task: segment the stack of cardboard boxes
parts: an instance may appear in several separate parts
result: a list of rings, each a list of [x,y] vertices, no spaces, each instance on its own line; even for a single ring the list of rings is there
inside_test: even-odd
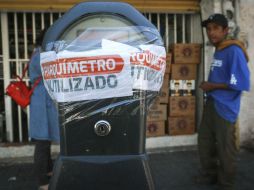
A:
[[[147,121],[147,137],[153,136],[172,135],[180,135],[191,134],[195,133],[196,101],[195,97],[196,85],[197,66],[200,62],[200,44],[173,44],[170,49],[170,53],[167,54],[167,67],[164,80],[163,86],[161,90],[160,95],[149,108]],[[155,106],[157,110],[158,108],[157,113],[163,113],[160,118],[158,115],[156,120],[151,118],[151,113],[156,113]],[[164,117],[166,112],[166,118]],[[161,124],[157,124],[158,121]],[[164,127],[162,126],[164,121]]]
[[[163,84],[159,93],[159,94],[151,105],[149,106],[147,115],[146,134],[147,137],[162,136],[166,135],[165,131],[167,118],[168,116],[167,112],[168,108],[169,96],[169,76],[171,65],[171,53],[167,55],[166,65],[166,69],[164,77]]]

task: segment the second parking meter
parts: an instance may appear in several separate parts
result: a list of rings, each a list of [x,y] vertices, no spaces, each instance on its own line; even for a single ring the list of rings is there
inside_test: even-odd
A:
[[[50,190],[85,190],[99,190],[103,189],[110,190],[153,190],[154,186],[145,149],[145,136],[146,114],[147,108],[160,89],[165,69],[165,50],[160,35],[154,26],[141,14],[129,4],[117,2],[87,2],[78,4],[67,12],[49,28],[43,41],[43,52],[41,56],[41,65],[44,83],[51,97],[57,102],[60,121],[60,154],[55,163],[54,172],[50,185]]]

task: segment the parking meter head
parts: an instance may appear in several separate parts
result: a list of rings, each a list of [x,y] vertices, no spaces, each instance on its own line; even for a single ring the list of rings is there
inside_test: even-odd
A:
[[[67,155],[74,155],[129,154],[141,153],[145,151],[145,136],[146,110],[149,103],[158,93],[162,85],[166,64],[166,54],[162,39],[155,26],[148,21],[141,13],[126,3],[95,2],[79,3],[67,12],[48,29],[43,42],[44,53],[41,54],[41,61],[44,83],[50,95],[58,104],[62,134],[61,142],[63,147],[62,154]],[[111,130],[104,130],[106,125],[101,125],[94,127],[96,123],[102,120],[108,122]],[[104,131],[106,135],[102,137],[98,131]]]
[[[161,37],[155,26],[148,21],[142,14],[126,3],[114,2],[85,2],[77,5],[68,11],[50,27],[45,36],[43,43],[43,52],[41,56],[41,66],[44,83],[50,95],[58,104],[60,123],[60,155],[57,160],[54,175],[51,181],[53,190],[72,189],[80,190],[85,189],[133,189],[154,190],[145,152],[145,137],[146,111],[149,103],[159,91],[162,85],[165,68],[166,54]],[[97,179],[103,177],[99,184]],[[128,178],[134,174],[136,178]]]

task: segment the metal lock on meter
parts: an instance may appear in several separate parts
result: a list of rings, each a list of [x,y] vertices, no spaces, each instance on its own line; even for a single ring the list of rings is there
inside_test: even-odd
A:
[[[109,134],[111,130],[111,125],[106,121],[103,120],[99,121],[95,124],[94,129],[94,130],[96,134],[96,135],[101,136],[105,136],[109,135]]]

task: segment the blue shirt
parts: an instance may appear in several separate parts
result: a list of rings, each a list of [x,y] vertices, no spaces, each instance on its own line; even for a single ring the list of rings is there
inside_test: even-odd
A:
[[[36,87],[31,97],[30,110],[30,123],[29,134],[31,138],[39,140],[47,140],[59,142],[59,135],[58,112],[55,103],[53,102],[46,89],[42,79]],[[32,56],[31,61],[29,67],[29,74],[32,84],[42,75],[41,71],[40,62],[40,48],[37,48]]]
[[[220,89],[214,90],[208,93],[208,97],[211,96],[214,101],[215,108],[219,115],[225,119],[231,122],[236,122],[240,109],[240,105],[241,95],[242,91],[249,91],[250,87],[250,73],[247,65],[247,61],[243,52],[241,48],[235,45],[230,46],[225,48],[221,50],[217,50],[214,55],[214,59],[211,65],[208,81],[215,83],[222,83],[227,85],[231,89]]]

